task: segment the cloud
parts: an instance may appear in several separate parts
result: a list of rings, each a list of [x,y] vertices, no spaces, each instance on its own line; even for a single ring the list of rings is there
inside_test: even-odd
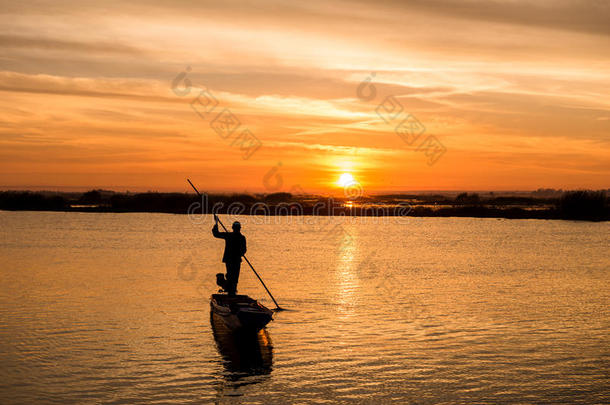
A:
[[[604,1],[596,0],[541,0],[534,2],[526,0],[499,1],[479,0],[382,0],[374,3],[380,7],[390,7],[406,11],[411,10],[424,11],[431,14],[447,16],[474,21],[482,21],[499,23],[518,26],[527,26],[540,27],[581,32],[607,36],[610,35],[610,4]],[[364,1],[365,5],[371,3]]]
[[[116,53],[121,54],[138,54],[141,50],[115,42],[101,42],[97,43],[72,41],[52,38],[17,36],[11,35],[0,35],[0,47],[5,48],[26,48],[27,50],[40,49],[58,51],[92,52]]]

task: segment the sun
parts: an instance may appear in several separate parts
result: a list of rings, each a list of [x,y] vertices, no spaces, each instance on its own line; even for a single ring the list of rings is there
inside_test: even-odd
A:
[[[346,187],[356,182],[352,174],[348,173],[342,173],[337,182],[337,184],[341,187]]]

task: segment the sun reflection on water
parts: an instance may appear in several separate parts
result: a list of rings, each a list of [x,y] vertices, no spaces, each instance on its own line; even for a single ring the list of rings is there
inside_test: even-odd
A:
[[[336,295],[340,320],[346,320],[350,318],[354,315],[354,310],[357,304],[358,300],[359,279],[356,273],[356,267],[355,258],[358,252],[357,237],[353,229],[347,229],[343,226],[342,232],[337,249],[337,264],[336,268],[337,286],[337,291]]]

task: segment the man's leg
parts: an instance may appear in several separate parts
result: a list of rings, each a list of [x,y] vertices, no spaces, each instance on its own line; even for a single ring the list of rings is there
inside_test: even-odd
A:
[[[231,263],[226,263],[227,274],[226,278],[227,282],[227,287],[226,289],[229,295],[235,295],[237,290],[237,286],[240,272],[240,262],[233,262]]]

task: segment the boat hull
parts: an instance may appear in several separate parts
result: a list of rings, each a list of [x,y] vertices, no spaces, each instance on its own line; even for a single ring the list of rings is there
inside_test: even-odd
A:
[[[213,294],[210,301],[211,311],[219,317],[230,330],[241,330],[258,331],[266,326],[272,319],[273,312],[259,303],[255,300],[245,295],[241,295],[229,296],[225,294]]]

